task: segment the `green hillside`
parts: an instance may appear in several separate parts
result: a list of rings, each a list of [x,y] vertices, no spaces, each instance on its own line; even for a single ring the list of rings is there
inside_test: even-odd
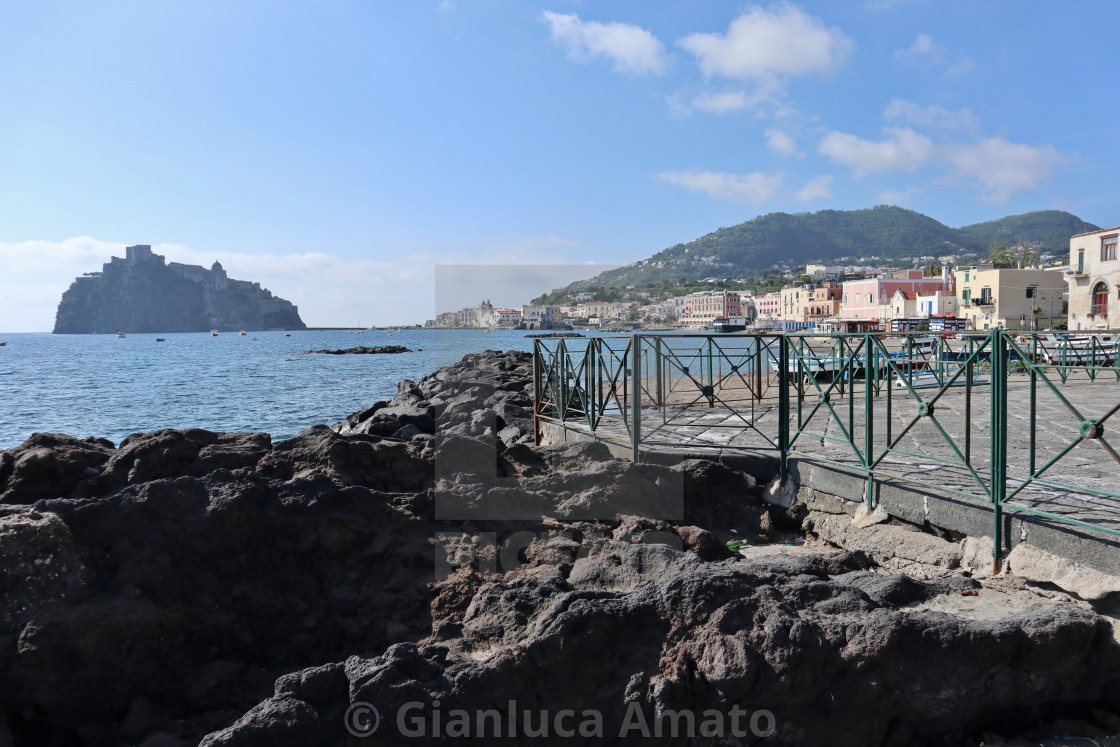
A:
[[[985,255],[994,243],[1030,241],[1044,251],[1067,252],[1069,236],[1098,228],[1062,211],[1039,211],[955,229],[922,214],[896,206],[879,206],[868,209],[849,211],[826,210],[813,213],[771,213],[735,226],[723,228],[689,242],[667,248],[649,258],[571,285],[575,287],[642,285],[672,278],[734,277],[783,263],[791,267],[808,263],[852,263],[861,258],[875,258],[882,264],[910,262],[919,257],[969,253]]]
[[[1005,242],[1013,245],[1025,239],[1052,251],[1068,252],[1070,236],[1096,230],[1100,227],[1086,222],[1071,214],[1061,211],[1050,210],[1032,212],[963,227],[957,231],[974,243],[985,247]]]

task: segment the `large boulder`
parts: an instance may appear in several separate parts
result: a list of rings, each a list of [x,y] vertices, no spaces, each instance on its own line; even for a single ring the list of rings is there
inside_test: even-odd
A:
[[[775,556],[736,563],[672,562],[669,549],[609,542],[573,567],[569,577],[559,570],[481,587],[462,620],[426,645],[397,644],[376,657],[352,657],[345,662],[348,692],[305,710],[291,732],[309,735],[314,724],[325,724],[308,743],[342,746],[339,717],[349,706],[378,708],[380,720],[371,744],[432,743],[465,734],[502,737],[509,744],[531,743],[523,725],[552,737],[583,725],[587,743],[625,743],[650,735],[656,744],[710,743],[720,733],[749,744],[765,734],[768,745],[960,744],[969,733],[1043,716],[1050,704],[1092,701],[1101,696],[1116,647],[1103,620],[1085,608],[1053,602],[985,621],[907,607],[908,603],[964,590],[915,581],[872,583],[858,557],[816,559]],[[202,744],[259,745],[260,714],[274,711],[276,700],[292,696],[278,689],[271,700]],[[520,730],[510,739],[511,722]]]
[[[22,444],[12,449],[0,452],[0,503],[29,504],[41,499],[61,497],[70,494],[82,479],[97,475],[114,454],[113,444],[109,440],[92,438],[82,439],[60,434],[34,433]]]

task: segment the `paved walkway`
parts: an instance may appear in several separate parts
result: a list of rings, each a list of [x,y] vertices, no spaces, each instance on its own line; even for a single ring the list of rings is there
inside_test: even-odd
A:
[[[1081,370],[1064,383],[1050,372],[1057,394],[1040,379],[1034,389],[1035,406],[1033,480],[1031,454],[1031,381],[1028,375],[1014,372],[1008,380],[1007,450],[1007,505],[1045,512],[1120,533],[1120,462],[1114,450],[1120,447],[1120,417],[1107,419],[1120,404],[1120,382],[1111,371],[1091,383]],[[991,445],[990,386],[974,385],[969,396],[962,385],[949,388],[928,408],[937,388],[923,388],[912,392],[895,384],[889,397],[883,392],[872,400],[872,456],[877,480],[914,484],[983,502],[989,502]],[[776,451],[778,428],[777,383],[772,377],[761,401],[750,400],[743,386],[717,390],[711,402],[690,381],[678,380],[673,387],[672,406],[644,411],[641,424],[642,451],[691,451],[712,449],[718,452]],[[800,398],[791,387],[791,436],[799,430],[792,446],[800,457],[823,460],[863,472],[867,425],[863,382],[857,380],[851,388],[829,390],[827,405],[821,395],[829,384],[805,385]],[[624,420],[617,411],[602,420],[595,436],[617,444],[631,444]],[[1086,422],[1105,420],[1102,438],[1081,438]],[[1058,460],[1038,474],[1056,456]]]

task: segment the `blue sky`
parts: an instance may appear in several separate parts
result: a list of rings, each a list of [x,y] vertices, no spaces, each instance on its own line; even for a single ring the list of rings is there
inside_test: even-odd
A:
[[[435,265],[624,263],[761,214],[902,204],[954,227],[1037,209],[1062,208],[1099,225],[1119,224],[1120,59],[1106,39],[1120,24],[1120,5],[1110,2],[863,0],[769,4],[653,1],[325,0],[318,2],[3,2],[0,25],[0,331],[49,331],[58,299],[73,277],[133,243],[150,243],[172,260],[207,264],[219,258],[233,277],[253,279],[298,304],[308,324],[408,323],[432,316],[436,306]]]

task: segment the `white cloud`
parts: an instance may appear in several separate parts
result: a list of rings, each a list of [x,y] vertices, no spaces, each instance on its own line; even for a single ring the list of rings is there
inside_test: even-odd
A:
[[[789,134],[777,129],[767,129],[765,132],[768,147],[777,153],[787,156],[800,157],[803,155],[799,150],[795,141]]]
[[[545,21],[549,24],[553,41],[565,48],[572,58],[582,60],[603,56],[613,61],[616,70],[633,74],[663,73],[667,66],[667,55],[661,42],[648,31],[638,26],[614,22],[606,23],[583,21],[575,14],[561,14],[542,10]]]
[[[766,79],[775,77],[803,75],[830,71],[847,56],[853,46],[850,38],[839,29],[826,27],[821,20],[793,6],[782,5],[769,9],[753,7],[732,21],[726,33],[693,33],[679,40],[677,44],[693,55],[705,76],[720,76],[739,79]]]
[[[946,72],[950,74],[961,74],[972,71],[975,66],[972,60],[968,58],[965,58],[947,68]]]
[[[967,108],[955,112],[936,105],[922,106],[913,102],[897,98],[891,100],[884,109],[884,119],[891,121],[900,121],[906,124],[936,128],[973,131],[978,127],[978,121],[974,114]]]
[[[896,50],[894,54],[896,58],[907,60],[914,60],[920,58],[939,58],[941,53],[940,47],[935,44],[931,35],[924,33],[919,33],[912,44],[908,48]]]
[[[803,188],[795,192],[794,196],[798,201],[807,202],[832,197],[832,192],[831,188],[833,177],[830,175],[819,175],[810,180]]]
[[[1008,142],[1000,137],[988,138],[968,143],[935,143],[928,137],[909,128],[886,127],[884,140],[877,141],[865,140],[850,134],[830,130],[819,142],[818,151],[835,162],[852,168],[855,176],[865,176],[872,173],[912,172],[925,165],[937,166],[945,171],[945,179],[971,182],[976,186],[980,199],[987,202],[1003,203],[1015,195],[1036,189],[1041,182],[1050,177],[1054,167],[1066,162],[1067,158],[1051,146],[1033,146]],[[892,102],[887,109],[901,117],[922,116],[940,117],[945,112],[935,107],[924,109],[905,102]],[[900,203],[906,199],[912,199],[915,193],[887,192],[880,196],[881,201]],[[951,113],[955,119],[962,113]]]
[[[931,160],[935,154],[935,146],[929,138],[909,128],[884,128],[886,139],[879,141],[864,140],[853,135],[831,130],[819,141],[818,152],[837,163],[851,167],[857,176],[883,172],[912,172]]]
[[[944,157],[953,176],[975,181],[980,187],[980,198],[986,202],[1003,203],[1016,194],[1034,190],[1040,182],[1050,177],[1053,168],[1067,160],[1051,146],[1040,147],[1011,143],[1001,138],[986,138],[975,143],[953,145],[944,147]]]
[[[905,207],[909,207],[914,201],[924,190],[913,185],[902,190],[893,189],[884,191],[879,194],[876,199],[877,203]]]
[[[686,172],[669,172],[657,174],[657,179],[698,192],[705,192],[710,198],[747,204],[761,202],[774,197],[781,185],[782,175],[768,175],[756,172],[743,175],[705,171],[690,171]]]
[[[723,113],[745,109],[751,106],[756,101],[742,92],[724,92],[722,93],[703,93],[695,97],[691,103],[691,109],[713,113]]]

